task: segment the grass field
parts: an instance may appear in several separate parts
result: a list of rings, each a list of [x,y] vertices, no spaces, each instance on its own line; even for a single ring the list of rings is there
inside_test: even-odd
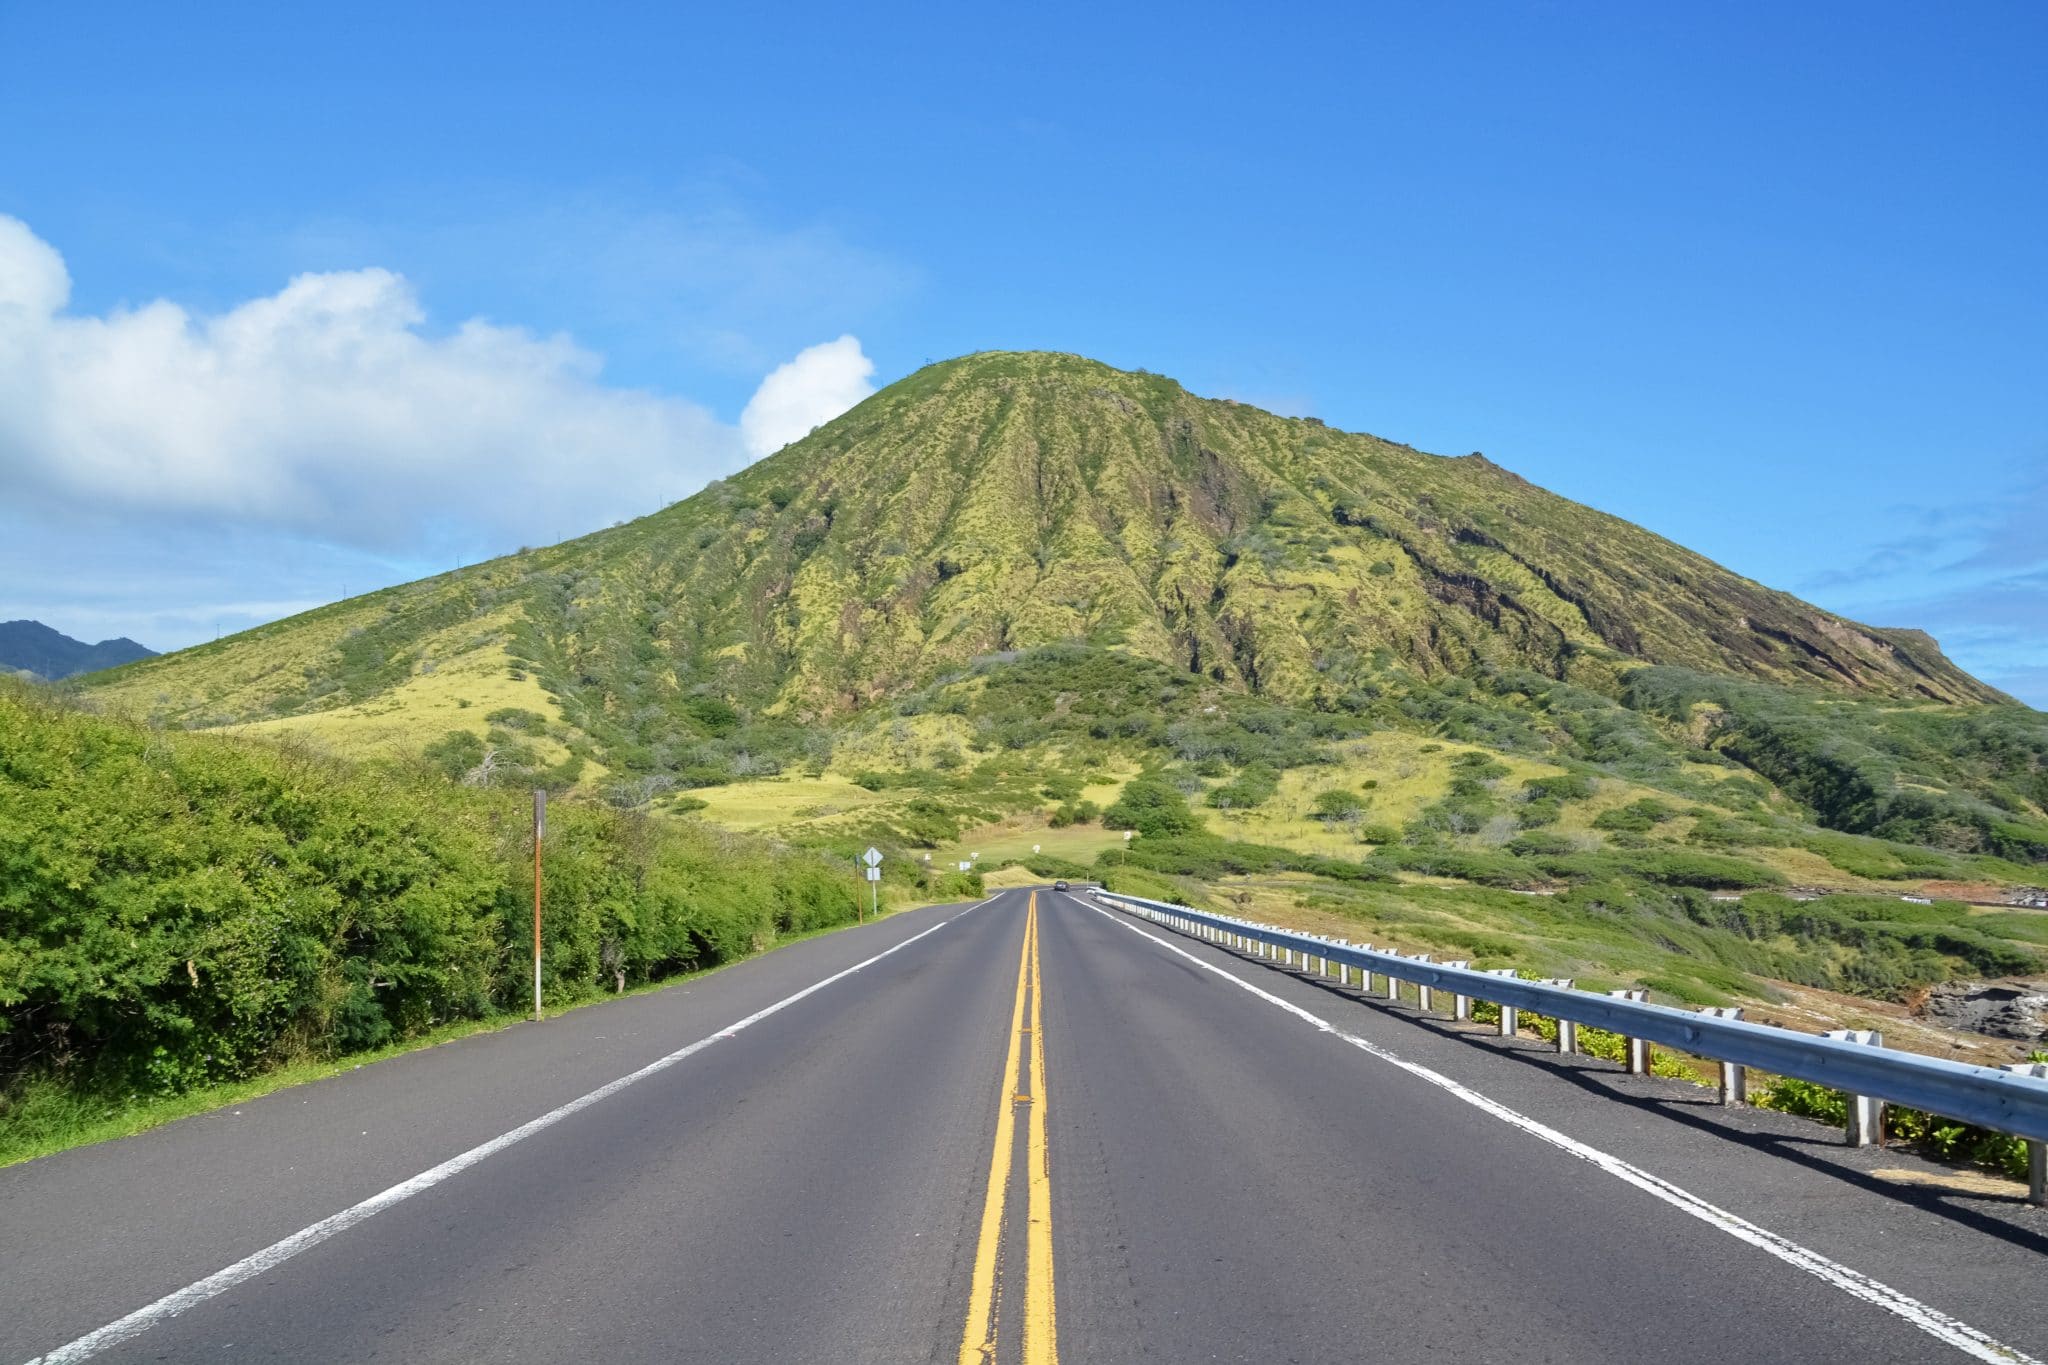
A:
[[[828,772],[820,777],[789,776],[697,789],[690,794],[708,803],[701,816],[729,828],[752,831],[828,831],[836,824],[853,822],[898,803],[901,795],[869,791],[836,773]]]
[[[1044,855],[1090,865],[1102,851],[1122,846],[1121,834],[1092,824],[1055,829],[1019,822],[970,831],[958,846],[934,852],[935,861],[960,860],[977,851],[986,866],[1005,861],[1023,861],[1033,856],[1034,845],[1040,847]]]
[[[491,646],[465,653],[415,673],[400,686],[369,701],[326,710],[227,727],[223,731],[259,737],[299,739],[340,754],[357,757],[411,756],[456,729],[484,736],[490,727],[487,715],[507,707],[540,713],[554,729],[562,726],[558,705],[530,672],[518,680],[501,647]],[[548,735],[523,736],[544,763],[558,763],[569,751],[560,740]],[[601,765],[586,762],[583,779],[586,786],[605,775]]]

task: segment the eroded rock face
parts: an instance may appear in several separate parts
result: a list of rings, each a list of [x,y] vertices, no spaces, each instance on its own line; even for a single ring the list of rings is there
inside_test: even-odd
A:
[[[1929,1021],[1994,1037],[2029,1042],[2048,1040],[2048,982],[1953,982],[1934,987],[1918,1013]]]

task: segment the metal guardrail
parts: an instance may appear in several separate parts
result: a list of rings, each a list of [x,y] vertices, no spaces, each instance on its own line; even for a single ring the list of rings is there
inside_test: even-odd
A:
[[[1455,1017],[1469,1017],[1468,1000],[1489,1001],[1503,1009],[1503,1032],[1514,1030],[1513,1013],[1521,1010],[1566,1024],[1604,1029],[1631,1041],[1629,1070],[1640,1071],[1638,1044],[1653,1044],[1723,1063],[1723,1098],[1740,1098],[1742,1067],[1830,1086],[1851,1096],[1851,1141],[1869,1141],[1871,1124],[1858,1134],[1859,1099],[1889,1102],[2031,1140],[2036,1200],[2041,1198],[2042,1144],[2048,1144],[2048,1081],[2029,1066],[2006,1070],[1927,1057],[1877,1045],[1875,1034],[1810,1035],[1735,1018],[1730,1010],[1697,1012],[1649,1003],[1637,991],[1598,995],[1561,983],[1539,982],[1401,954],[1132,896],[1096,891],[1097,897],[1204,938],[1235,939],[1240,947],[1262,946],[1279,954],[1319,959],[1324,973],[1333,965],[1357,969],[1368,991],[1373,975],[1407,982],[1419,987],[1426,1006],[1431,992],[1446,992],[1458,999]]]

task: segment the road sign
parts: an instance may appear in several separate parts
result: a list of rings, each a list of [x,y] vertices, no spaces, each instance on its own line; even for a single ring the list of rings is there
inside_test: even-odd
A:
[[[873,882],[879,882],[881,879],[881,874],[879,868],[875,867],[870,867],[866,869],[866,880]]]
[[[972,870],[973,865],[971,861],[961,861],[958,865],[958,870],[962,872],[967,872]]]
[[[877,868],[882,861],[882,854],[875,848],[870,846],[862,856],[862,862],[869,868]]]

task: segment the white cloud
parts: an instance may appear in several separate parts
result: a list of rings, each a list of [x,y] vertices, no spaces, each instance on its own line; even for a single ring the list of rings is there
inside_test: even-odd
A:
[[[52,314],[67,303],[70,287],[69,277],[60,254],[39,239],[20,221],[0,214],[0,328],[8,327],[16,318],[31,319]]]
[[[689,400],[603,384],[600,358],[569,340],[474,318],[445,334],[431,331],[412,285],[389,270],[367,269],[300,275],[278,292],[205,317],[163,300],[94,317],[66,314],[70,282],[61,256],[20,221],[0,215],[0,485],[48,506],[286,531],[342,544],[421,551],[433,539],[510,543],[556,539],[652,510],[735,468],[764,435],[825,420],[866,394],[872,367],[851,335],[804,352],[770,376],[748,407],[741,432]]]
[[[846,334],[833,341],[809,347],[768,375],[742,413],[740,427],[749,458],[761,458],[808,434],[811,430],[843,413],[875,391],[871,378],[875,369],[855,337]]]

